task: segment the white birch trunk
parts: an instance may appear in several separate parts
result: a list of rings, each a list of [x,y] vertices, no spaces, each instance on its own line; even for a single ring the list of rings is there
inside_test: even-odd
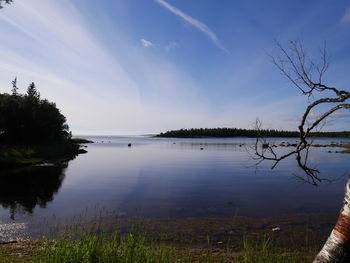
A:
[[[350,178],[349,178],[345,188],[345,193],[343,202],[343,206],[340,212],[340,214],[336,225],[333,229],[331,233],[323,247],[314,260],[313,263],[331,263],[340,262],[344,256],[346,251],[345,250],[347,246],[350,239]]]

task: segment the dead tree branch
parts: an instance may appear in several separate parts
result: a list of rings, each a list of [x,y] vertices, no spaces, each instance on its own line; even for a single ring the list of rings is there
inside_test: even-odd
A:
[[[309,148],[313,144],[308,141],[311,133],[329,117],[337,111],[343,109],[350,109],[350,104],[345,103],[350,97],[350,92],[329,86],[323,83],[325,75],[330,65],[330,56],[326,44],[320,49],[320,56],[318,61],[314,61],[309,58],[305,49],[300,41],[290,41],[288,48],[286,48],[276,41],[276,46],[278,51],[277,55],[268,54],[272,62],[280,72],[284,76],[297,88],[310,99],[317,93],[321,93],[327,91],[333,93],[333,97],[325,97],[316,100],[308,105],[303,114],[299,126],[299,141],[294,150],[279,156],[275,151],[272,145],[268,144],[266,140],[260,135],[256,140],[254,148],[255,153],[254,160],[260,163],[265,160],[273,161],[272,169],[276,167],[279,162],[291,156],[294,156],[299,167],[305,172],[306,176],[302,177],[306,182],[316,185],[322,181],[329,181],[328,179],[319,177],[319,171],[315,168],[310,167],[308,162],[309,154]],[[330,109],[322,113],[315,119],[310,121],[310,114],[314,109],[321,105],[333,105]],[[255,125],[255,129],[261,130],[261,123],[258,119]]]

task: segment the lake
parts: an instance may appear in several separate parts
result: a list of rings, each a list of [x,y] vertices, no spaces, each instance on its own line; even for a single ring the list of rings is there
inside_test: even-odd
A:
[[[331,183],[323,183],[317,187],[302,182],[295,175],[304,175],[297,167],[293,157],[283,161],[272,171],[270,163],[266,161],[256,167],[249,154],[249,150],[255,139],[248,138],[198,139],[155,138],[144,136],[125,137],[119,136],[102,137],[92,136],[81,136],[96,142],[87,146],[88,153],[80,155],[63,167],[40,167],[28,169],[18,172],[1,172],[0,177],[0,221],[4,224],[24,224],[36,222],[66,221],[81,216],[88,218],[103,212],[116,214],[121,217],[164,218],[193,218],[241,216],[252,217],[274,217],[301,214],[337,214],[341,205],[344,187],[350,167],[350,154],[328,153],[341,149],[324,147],[311,149],[310,161],[322,171],[321,176],[331,179],[338,179]],[[327,144],[337,142],[350,142],[344,139],[317,139],[315,143]],[[295,142],[297,139],[270,139],[277,144],[281,142]],[[287,151],[293,148],[279,147],[278,151]]]

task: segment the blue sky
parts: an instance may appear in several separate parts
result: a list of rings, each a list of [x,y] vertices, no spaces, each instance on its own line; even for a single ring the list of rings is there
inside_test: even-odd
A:
[[[171,129],[199,127],[232,127],[251,128],[257,116],[262,120],[265,128],[296,129],[298,120],[308,101],[282,77],[270,62],[266,53],[274,53],[274,39],[285,45],[290,40],[300,39],[312,55],[326,41],[332,55],[332,64],[326,79],[327,83],[346,90],[350,81],[350,1],[297,1],[170,0],[15,0],[11,6],[7,6],[0,11],[0,92],[10,92],[10,81],[17,75],[20,88],[23,93],[30,82],[35,81],[42,96],[56,103],[66,117],[74,134],[135,134],[156,133]],[[329,130],[349,130],[350,113],[340,112],[325,127]],[[314,114],[325,109],[320,107]]]

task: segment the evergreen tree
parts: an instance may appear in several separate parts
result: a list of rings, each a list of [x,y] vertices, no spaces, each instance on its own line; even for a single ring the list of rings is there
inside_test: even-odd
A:
[[[28,88],[27,95],[24,95],[17,93],[17,97],[6,93],[0,94],[0,143],[10,143],[14,142],[19,143],[35,143],[49,141],[60,141],[70,138],[69,128],[66,122],[65,116],[61,114],[60,110],[56,107],[55,103],[50,102],[45,99],[40,99],[39,93],[36,88],[34,82]],[[15,83],[16,79],[12,82]]]
[[[11,92],[12,90],[12,95],[17,96],[18,94],[17,79],[17,77],[15,77],[15,78],[12,82],[12,88]]]
[[[29,86],[27,90],[27,93],[28,97],[39,99],[40,99],[40,94],[37,90],[34,82],[32,82]]]

